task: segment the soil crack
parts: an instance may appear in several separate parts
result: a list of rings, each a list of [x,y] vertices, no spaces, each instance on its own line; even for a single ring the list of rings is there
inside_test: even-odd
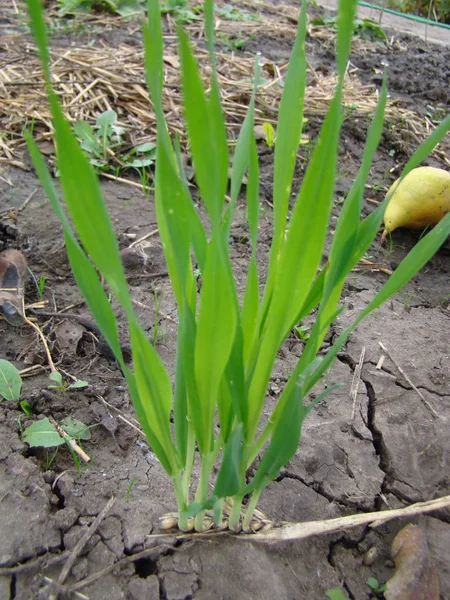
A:
[[[331,503],[338,504],[338,505],[347,506],[346,502],[342,501],[342,499],[338,500],[335,496],[326,492],[323,487],[319,482],[314,481],[311,483],[309,483],[296,473],[293,473],[286,469],[283,469],[275,480],[276,482],[280,482],[284,479],[290,479],[298,481],[318,494]],[[353,503],[349,503],[350,506]]]

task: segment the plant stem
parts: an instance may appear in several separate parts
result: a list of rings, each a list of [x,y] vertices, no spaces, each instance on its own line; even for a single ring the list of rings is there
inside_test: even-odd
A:
[[[194,461],[195,449],[195,438],[194,429],[191,422],[189,420],[188,425],[188,431],[187,452],[186,461],[182,479],[182,491],[183,495],[186,505],[190,504],[189,503],[189,493],[191,478],[192,470]]]
[[[252,494],[249,502],[243,522],[243,529],[245,532],[249,532],[249,528],[253,515],[255,509],[260,496],[261,490],[255,490]]]
[[[225,499],[224,498],[220,498],[214,508],[214,523],[217,527],[221,527],[223,523],[223,511]]]
[[[214,461],[214,452],[202,457],[201,462],[201,468],[200,477],[196,493],[195,502],[204,502],[208,496],[208,485],[210,472]],[[203,531],[203,523],[205,512],[205,510],[201,510],[195,517],[195,531]]]
[[[243,495],[237,495],[233,497],[233,503],[232,508],[229,519],[229,529],[237,532],[239,529]]]
[[[250,448],[247,457],[246,468],[249,468],[267,441],[272,431],[274,424],[274,422],[269,419],[261,434],[254,444]]]
[[[179,472],[172,477],[173,483],[177,501],[179,517],[178,524],[180,531],[189,531],[188,518],[185,513],[187,506],[183,492],[182,480]]]

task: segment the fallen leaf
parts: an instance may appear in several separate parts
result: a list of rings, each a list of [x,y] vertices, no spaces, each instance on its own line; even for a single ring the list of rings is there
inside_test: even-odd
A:
[[[391,551],[396,567],[396,571],[393,577],[387,582],[384,596],[386,600],[439,600],[439,585],[437,571],[431,558],[428,543],[424,531],[416,525],[409,524],[398,533],[393,542]]]
[[[180,68],[180,64],[178,58],[174,55],[165,55],[163,61],[168,64],[174,68],[178,70]]]

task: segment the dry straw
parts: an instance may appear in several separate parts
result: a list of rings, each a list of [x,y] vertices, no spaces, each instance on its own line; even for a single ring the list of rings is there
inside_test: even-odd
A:
[[[51,48],[51,68],[55,89],[61,99],[65,113],[70,121],[84,120],[93,123],[102,112],[111,109],[117,112],[120,124],[126,129],[126,145],[129,149],[140,143],[157,139],[155,117],[145,82],[142,51],[136,49],[135,40],[140,31],[140,22],[115,16],[106,17],[81,16],[77,17],[81,32],[74,45],[62,47],[56,40]],[[228,21],[219,17],[217,34],[228,38],[253,36],[252,51],[246,54],[229,50],[217,53],[218,75],[230,140],[236,139],[239,127],[245,116],[253,85],[254,53],[260,42],[263,55],[262,70],[263,81],[256,98],[255,121],[258,126],[267,121],[275,124],[287,63],[279,64],[263,57],[268,33],[291,44],[295,36],[297,17],[287,7],[267,7],[257,21]],[[13,28],[12,32],[3,36],[0,45],[1,56],[0,73],[0,164],[24,167],[24,142],[22,133],[24,124],[33,125],[35,138],[44,154],[53,154],[53,131],[37,52],[28,35],[19,33]],[[175,31],[170,16],[166,33],[164,105],[169,130],[184,139],[181,109],[181,93]],[[362,83],[355,68],[350,66],[345,84],[344,101],[351,111],[352,120],[373,116],[378,98],[376,85]],[[306,90],[305,117],[322,116],[326,113],[336,85],[336,75],[309,65],[309,84]],[[399,136],[420,143],[429,132],[429,123],[391,97],[386,108],[386,122],[394,125],[402,132]],[[204,77],[210,75],[202,23],[198,22],[189,26],[191,38],[197,46],[196,51]],[[309,27],[309,36],[334,52],[335,34],[331,29]],[[85,43],[90,31],[101,23],[102,34],[95,44]],[[373,52],[374,45],[356,37],[358,53]],[[112,156],[113,166],[121,167],[120,159]],[[119,39],[126,39],[125,43],[115,44]],[[19,17],[10,14],[10,22]],[[51,22],[52,13],[46,15]]]

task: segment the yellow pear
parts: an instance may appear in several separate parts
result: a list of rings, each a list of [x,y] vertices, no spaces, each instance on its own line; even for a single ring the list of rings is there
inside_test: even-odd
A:
[[[450,173],[444,170],[432,167],[419,167],[409,172],[397,187],[398,178],[388,191],[388,195],[395,189],[386,209],[384,216],[385,229],[380,242],[383,243],[387,235],[399,227],[418,229],[437,224],[450,210]]]

